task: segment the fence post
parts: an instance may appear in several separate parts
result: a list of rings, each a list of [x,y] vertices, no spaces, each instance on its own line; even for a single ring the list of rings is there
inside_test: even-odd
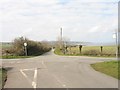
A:
[[[70,51],[69,54],[71,54],[71,46],[69,46]]]
[[[79,50],[81,55],[82,49],[82,45],[79,45]]]
[[[103,47],[103,46],[99,47],[101,48],[101,55],[102,57]]]

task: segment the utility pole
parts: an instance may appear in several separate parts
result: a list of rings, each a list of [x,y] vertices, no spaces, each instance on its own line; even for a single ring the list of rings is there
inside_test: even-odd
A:
[[[62,49],[63,44],[62,37],[62,28],[60,28],[60,48]]]
[[[25,49],[25,54],[27,57],[27,43],[25,41],[24,45]]]
[[[62,43],[62,28],[60,28],[60,31],[61,41]]]
[[[118,45],[118,33],[116,31],[113,35],[114,40],[115,38],[116,46],[115,44],[116,48],[116,59],[118,59],[118,48],[119,50]]]

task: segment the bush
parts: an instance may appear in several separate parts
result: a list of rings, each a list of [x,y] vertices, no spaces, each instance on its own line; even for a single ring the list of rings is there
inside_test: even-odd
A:
[[[24,45],[25,41],[27,44],[27,55],[29,56],[33,56],[40,55],[44,53],[49,51],[50,49],[50,47],[48,45],[40,43],[41,42],[37,42],[27,39],[26,37],[25,39],[22,37],[18,38],[16,38],[13,43],[12,54],[18,56],[24,56],[25,54],[25,49]],[[7,51],[9,52],[12,50]]]
[[[83,55],[89,55],[96,56],[100,55],[100,52],[96,50],[90,50],[83,52]]]

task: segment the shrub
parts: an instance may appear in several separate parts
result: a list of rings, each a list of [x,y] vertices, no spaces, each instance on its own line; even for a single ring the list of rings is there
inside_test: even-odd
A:
[[[100,55],[100,52],[96,50],[90,50],[83,52],[83,55],[91,55],[96,56]]]
[[[46,44],[43,45],[42,43],[33,41],[26,38],[25,39],[22,37],[18,38],[16,38],[13,43],[13,45],[12,52],[11,52],[13,55],[20,56],[24,56],[25,54],[25,49],[24,44],[26,41],[27,45],[27,55],[29,56],[33,56],[40,55],[44,53],[49,51],[50,49],[50,47],[46,46]],[[10,52],[10,50],[8,51]]]

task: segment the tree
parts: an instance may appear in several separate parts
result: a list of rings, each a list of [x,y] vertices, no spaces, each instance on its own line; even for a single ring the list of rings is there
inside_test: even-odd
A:
[[[20,37],[18,38],[16,38],[13,43],[14,55],[22,56],[25,55],[25,49],[24,44],[26,41],[27,45],[27,52],[28,56],[31,56],[40,55],[44,53],[49,51],[51,48],[47,46],[49,45],[46,45],[44,42],[44,44],[40,42],[33,41],[26,38]]]
[[[60,49],[64,54],[67,52],[68,44],[70,41],[70,39],[66,37],[63,37],[61,42],[61,38],[59,37],[58,36],[57,41],[56,47]]]

